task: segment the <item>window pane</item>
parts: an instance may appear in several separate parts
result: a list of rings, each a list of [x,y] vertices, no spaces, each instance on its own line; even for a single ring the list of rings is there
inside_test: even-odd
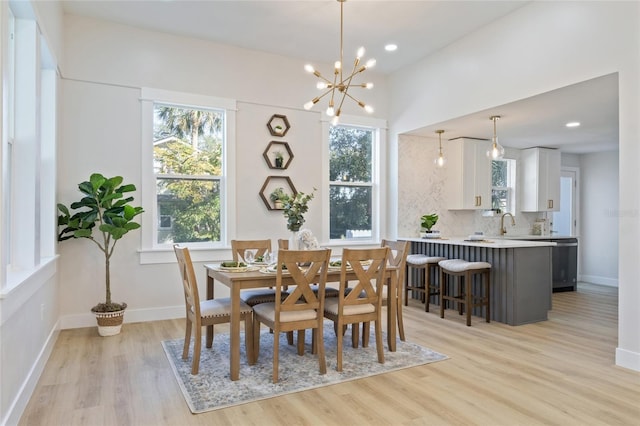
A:
[[[507,161],[493,160],[492,163],[492,186],[497,187],[508,187],[508,168]]]
[[[501,212],[505,212],[509,211],[508,208],[508,190],[498,190],[494,189],[492,192],[492,209]]]
[[[371,182],[372,178],[372,152],[373,130],[344,126],[334,126],[330,128],[330,173],[329,180],[333,182]]]
[[[220,182],[216,180],[172,179],[158,178],[157,185],[158,236],[157,242],[162,244],[173,243],[219,241],[221,237],[220,224]]]
[[[224,115],[223,111],[178,108],[164,105],[156,105],[154,109],[154,170],[156,174],[205,175],[211,175],[220,176],[222,171],[222,150]]]
[[[356,187],[350,186],[332,185],[330,188],[330,239],[336,239],[366,237],[371,238],[372,222],[372,187]],[[369,231],[367,232],[358,232],[354,233],[353,231]]]

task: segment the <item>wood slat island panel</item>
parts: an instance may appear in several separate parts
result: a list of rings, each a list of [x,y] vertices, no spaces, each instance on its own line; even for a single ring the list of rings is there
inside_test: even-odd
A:
[[[445,258],[487,262],[492,265],[491,280],[491,320],[513,325],[519,325],[548,320],[548,311],[551,310],[552,284],[552,248],[555,243],[506,240],[499,239],[480,242],[464,241],[464,238],[437,239],[401,238],[411,243],[411,254],[425,254],[429,256],[440,256]],[[410,270],[407,279],[418,280],[417,272]],[[477,307],[474,316],[482,314]]]

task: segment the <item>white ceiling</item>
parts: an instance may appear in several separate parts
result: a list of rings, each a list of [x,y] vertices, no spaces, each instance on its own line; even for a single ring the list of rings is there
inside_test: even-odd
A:
[[[165,0],[120,1],[114,0],[71,0],[62,2],[65,13],[87,16],[153,30],[200,38],[300,59],[302,63],[331,63],[339,57],[340,3],[334,0],[269,1]],[[499,142],[509,147],[544,146],[560,147],[567,152],[588,152],[617,149],[618,133],[618,106],[617,75],[584,83],[419,130],[414,133],[432,136],[437,127],[445,130],[444,138],[463,136],[491,138],[492,126],[489,116],[495,114],[504,116],[498,123]],[[349,0],[344,5],[344,61],[351,60],[359,46],[367,47],[366,59],[373,57],[377,58],[376,71],[388,74],[413,63],[525,5],[527,1],[381,1]],[[570,132],[563,127],[565,119],[581,121],[583,126]],[[395,53],[384,52],[384,45],[388,43],[396,43],[399,47]]]

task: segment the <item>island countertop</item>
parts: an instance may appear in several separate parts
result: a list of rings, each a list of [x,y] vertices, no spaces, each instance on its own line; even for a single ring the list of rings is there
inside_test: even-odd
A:
[[[457,245],[474,247],[497,248],[495,249],[506,248],[546,247],[557,245],[555,242],[545,241],[530,241],[499,237],[487,237],[483,240],[477,241],[471,241],[468,236],[448,237],[444,236],[440,238],[422,238],[418,237],[400,238],[402,240],[414,242],[440,244]]]

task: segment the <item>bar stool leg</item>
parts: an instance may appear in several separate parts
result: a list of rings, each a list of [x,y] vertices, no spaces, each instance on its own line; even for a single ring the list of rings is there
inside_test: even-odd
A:
[[[471,326],[471,317],[473,301],[471,289],[472,285],[472,275],[470,271],[465,272],[465,292],[466,290],[465,296],[466,320],[467,326]]]

